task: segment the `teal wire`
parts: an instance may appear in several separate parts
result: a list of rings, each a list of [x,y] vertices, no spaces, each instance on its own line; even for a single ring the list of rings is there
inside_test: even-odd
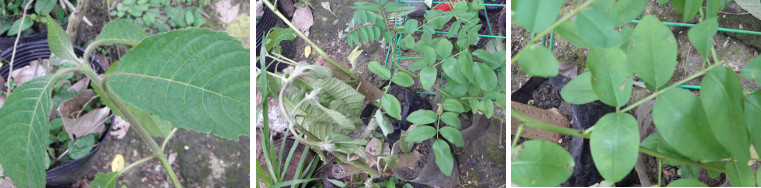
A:
[[[748,34],[757,35],[761,35],[761,32],[744,30],[734,29],[722,28],[718,28],[718,31],[728,32],[733,33]],[[681,23],[667,22],[661,22],[665,25],[669,26],[688,27],[693,27],[696,25],[694,24]],[[636,23],[638,24],[640,20],[632,20],[631,23]]]

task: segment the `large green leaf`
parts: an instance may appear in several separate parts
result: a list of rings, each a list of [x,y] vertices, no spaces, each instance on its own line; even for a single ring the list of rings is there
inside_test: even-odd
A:
[[[511,181],[519,186],[551,187],[556,186],[567,180],[572,174],[574,167],[574,160],[568,152],[562,147],[554,143],[542,140],[527,140],[519,146],[511,150]]]
[[[47,33],[49,47],[51,52],[56,56],[64,60],[75,62],[79,62],[73,50],[71,41],[69,37],[60,25],[56,24],[55,20],[48,16],[47,19],[48,23],[48,35]]]
[[[391,77],[391,72],[385,66],[381,65],[376,61],[372,61],[368,63],[368,69],[373,73],[381,77],[381,79],[387,80],[388,79]]]
[[[613,106],[623,106],[630,99],[632,88],[632,75],[629,64],[627,62],[627,58],[623,51],[617,48],[610,48],[608,49],[592,49],[588,56],[587,65],[591,73],[591,85],[593,90],[600,100],[606,104]]]
[[[397,73],[391,80],[396,84],[403,87],[411,87],[414,82],[414,81],[410,75],[404,72],[397,72]]]
[[[444,110],[460,113],[464,112],[465,110],[461,103],[456,99],[445,99],[443,103],[443,106]]]
[[[462,129],[461,128],[461,122],[459,118],[457,113],[451,112],[444,112],[440,117],[442,122],[455,128],[458,130]]]
[[[657,88],[667,84],[673,73],[676,67],[677,47],[677,42],[670,29],[659,21],[656,17],[649,15],[642,19],[633,32],[631,41],[627,50],[627,56],[635,73],[647,83],[653,85]],[[656,90],[654,87],[652,90]]]
[[[718,140],[726,149],[741,161],[747,161],[750,157],[749,147],[750,147],[748,132],[743,111],[742,85],[733,70],[727,67],[717,67],[706,74],[702,81],[700,93],[704,109],[711,129]]]
[[[425,90],[430,89],[435,84],[437,75],[437,69],[432,67],[424,67],[419,74],[421,84]]]
[[[761,93],[757,92],[747,96],[745,96],[744,105],[744,112],[746,120],[748,132],[751,138],[752,144],[758,153],[761,149],[761,124],[758,122],[761,122],[761,116],[758,115],[761,114]]]
[[[591,84],[591,72],[585,72],[572,80],[565,86],[562,89],[560,93],[563,99],[567,102],[571,104],[583,104],[587,103],[592,102],[598,99],[593,90]]]
[[[753,0],[734,0],[739,6],[750,13],[755,17],[759,19],[761,19],[761,2]]]
[[[619,27],[630,22],[634,18],[640,15],[645,9],[647,7],[648,1],[638,0],[619,0],[612,6],[608,13],[614,23],[614,27]]]
[[[754,79],[755,81],[761,85],[761,57],[756,57],[754,58],[748,62],[742,70],[741,75],[746,78],[750,79]]]
[[[518,1],[517,4],[515,16],[516,22],[520,24],[532,32],[540,32],[550,27],[557,18],[559,10],[565,1],[561,0],[529,0],[527,1]]]
[[[690,158],[695,161],[704,160],[716,160],[730,156],[729,154],[717,140],[708,124],[700,99],[692,93],[683,89],[675,88],[666,91],[657,99],[654,105],[652,114],[655,125],[665,141],[676,149],[681,154]]]
[[[709,58],[710,51],[713,47],[713,43],[712,38],[718,30],[718,26],[717,17],[704,20],[696,25],[688,31],[688,37],[690,41],[698,52],[700,53],[703,58]]]
[[[474,76],[475,81],[479,87],[481,89],[485,91],[490,91],[496,88],[496,87],[498,83],[497,77],[495,73],[492,69],[489,68],[489,66],[483,63],[474,62],[472,65],[472,68]],[[555,71],[557,74],[557,69]]]
[[[0,110],[0,144],[0,165],[17,187],[45,187],[45,171],[46,167],[43,163],[43,159],[48,157],[47,153],[49,132],[48,129],[49,124],[48,120],[51,110],[52,105],[51,92],[55,84],[55,80],[53,75],[36,78],[19,86],[6,100],[4,105]]]
[[[120,62],[112,66],[106,76],[108,80],[106,84],[120,99],[147,113],[172,123],[178,127],[203,133],[212,133],[221,137],[237,141],[239,135],[250,135],[248,123],[250,116],[249,108],[250,86],[249,80],[250,69],[249,64],[250,52],[242,47],[236,39],[225,34],[205,29],[186,29],[155,35],[147,38],[127,52]]]
[[[716,17],[718,16],[718,12],[722,10],[726,7],[727,1],[728,0],[707,0],[706,3],[706,18],[711,18]],[[758,3],[760,2],[755,2]]]
[[[451,150],[448,144],[444,140],[440,139],[436,139],[432,146],[433,152],[434,150],[435,161],[440,170],[443,174],[450,177],[453,170],[454,163],[454,159],[451,153]]]
[[[558,69],[559,63],[555,57],[550,50],[545,47],[536,44],[532,44],[524,49],[524,52],[520,55],[518,60],[521,67],[529,76],[550,77],[556,76],[558,73]]]
[[[405,141],[410,142],[418,142],[418,143],[428,139],[431,138],[437,134],[437,130],[433,127],[429,126],[419,125],[417,127],[409,131],[406,138],[405,137]]]
[[[37,14],[40,15],[45,15],[49,14],[56,5],[57,0],[38,0],[36,1],[35,2],[34,9]]]
[[[621,114],[609,113],[601,118],[594,126],[596,127],[592,133],[590,139],[590,150],[597,169],[606,181],[617,182],[624,178],[634,167],[637,160],[637,155],[639,147],[639,132],[638,125],[634,117],[625,113]]]
[[[727,176],[732,186],[737,187],[756,187],[755,175],[751,168],[743,162],[737,161],[733,161],[727,166],[726,170]]]
[[[670,183],[667,187],[706,187],[708,186],[698,180],[694,179],[680,179]]]
[[[399,120],[401,120],[401,108],[400,103],[397,98],[392,95],[388,94],[386,94],[382,97],[381,102],[381,104],[383,108],[389,115],[390,116],[395,118]]]
[[[574,45],[583,48],[591,48],[594,46],[583,39],[581,37],[578,30],[577,31],[577,26],[576,21],[567,21],[557,26],[556,30],[560,35],[562,38]]]
[[[422,125],[429,124],[435,122],[438,118],[438,116],[433,111],[429,110],[418,110],[413,112],[408,115],[406,120],[412,123]]]
[[[614,28],[614,23],[612,19],[599,10],[591,9],[582,12],[577,16],[576,21],[578,31],[582,39],[583,39],[594,46],[601,48],[607,48],[619,45],[623,42],[622,36]]]
[[[464,146],[464,142],[462,133],[458,130],[450,126],[444,126],[446,127],[441,127],[439,131],[442,137],[443,136],[447,140],[452,143],[456,146],[458,147],[462,147]]]
[[[136,45],[142,40],[149,36],[141,29],[130,22],[124,19],[118,19],[110,22],[104,26],[101,33],[96,37],[95,41],[105,44],[118,43],[132,45]]]

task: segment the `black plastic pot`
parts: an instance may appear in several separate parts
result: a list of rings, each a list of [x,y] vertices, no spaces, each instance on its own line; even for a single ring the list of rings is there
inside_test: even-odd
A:
[[[18,43],[19,45],[29,43],[45,40],[47,39],[47,32],[40,32],[40,33],[32,35],[24,36],[19,37],[19,41]],[[0,38],[0,51],[4,52],[7,49],[11,49],[15,43],[16,37],[10,37],[6,38]],[[68,25],[68,22],[67,22],[61,25],[65,31]]]
[[[28,65],[31,61],[39,59],[46,59],[50,57],[51,53],[46,39],[41,40],[17,45],[16,52],[13,69],[18,69]],[[0,58],[2,58],[3,65],[0,68],[0,74],[3,78],[7,78],[9,73],[10,64],[8,63],[11,60],[12,50],[6,50],[0,53]],[[92,68],[99,74],[105,73],[105,69],[103,65],[92,54],[89,59]],[[80,47],[74,46],[74,51],[76,55],[80,56],[84,53],[84,49]]]
[[[99,151],[103,142],[107,139],[111,124],[106,124],[106,130],[100,136],[98,145],[92,149],[90,153],[81,158],[66,162],[56,167],[46,171],[47,177],[46,176],[47,186],[56,187],[69,186],[82,178],[85,174],[91,170],[93,156]],[[50,57],[51,53],[46,39],[36,41],[17,45],[16,56],[14,61],[14,70],[28,65],[32,61],[39,59],[46,59]],[[105,69],[102,64],[91,55],[90,60],[90,64],[98,74],[105,73]],[[2,67],[0,67],[0,76],[6,79],[9,73],[10,64],[4,62]],[[12,50],[7,50],[0,53],[0,57],[10,62]],[[74,46],[75,55],[81,56],[84,52],[82,48]],[[112,117],[112,122],[114,121]]]

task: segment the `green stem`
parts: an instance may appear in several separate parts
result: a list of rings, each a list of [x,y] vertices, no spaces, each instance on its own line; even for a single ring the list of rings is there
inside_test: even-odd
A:
[[[700,76],[703,75],[712,69],[717,67],[721,65],[720,63],[716,63],[703,70],[686,78],[668,86],[642,99],[622,110],[622,113],[624,113],[635,108],[645,102],[658,96],[668,90],[684,83]]]
[[[515,133],[515,137],[511,146],[511,148],[515,148],[523,130],[524,130],[525,126],[524,124],[521,124],[518,129],[516,135]]]
[[[177,131],[178,130],[177,128],[173,128],[171,132],[167,135],[163,142],[161,146],[161,150],[164,151],[165,149],[166,144],[167,144],[169,139],[174,136],[174,135]]]
[[[345,74],[351,78],[351,81],[346,83],[353,83],[358,81],[358,77],[350,71],[345,68],[341,65],[337,63],[324,52],[324,51],[308,38],[297,28],[283,15],[268,1],[261,1],[269,8],[287,25],[301,38],[311,45],[310,46],[326,60]]]
[[[573,10],[568,14],[564,16],[548,28],[543,31],[532,38],[527,44],[532,44],[538,41],[557,27],[561,24],[568,20],[572,17],[579,13],[583,9],[591,5],[594,0],[589,0],[575,9]],[[511,60],[511,65],[513,65],[515,61],[517,61],[518,57],[522,54],[524,50],[522,50],[516,54]]]
[[[657,183],[658,187],[659,187],[663,186],[661,185],[662,173],[662,163],[663,163],[661,159],[656,159],[658,163],[658,178]]]
[[[132,168],[138,166],[138,165],[143,163],[154,158],[156,156],[148,156],[148,157],[141,159],[130,164],[123,169],[119,171],[118,172],[116,176],[113,177],[116,178],[117,178]],[[109,181],[110,183],[110,180]]]

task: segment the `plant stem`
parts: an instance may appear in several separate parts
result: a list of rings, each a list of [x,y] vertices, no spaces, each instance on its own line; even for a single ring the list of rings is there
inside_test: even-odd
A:
[[[515,133],[515,137],[511,146],[511,150],[513,147],[514,149],[517,144],[519,137],[520,139],[521,134],[524,129],[525,125],[523,124],[521,124],[518,129],[516,135]]]
[[[130,164],[123,169],[119,171],[118,172],[116,176],[114,176],[114,178],[118,178],[122,174],[126,172],[132,168],[138,166],[138,165],[143,163],[154,158],[156,156],[149,156],[134,162]]]
[[[538,41],[557,27],[561,24],[568,20],[572,17],[579,13],[583,9],[591,5],[594,0],[589,0],[575,9],[573,10],[568,14],[564,16],[548,28],[543,31],[532,38],[527,44],[532,44]],[[519,51],[513,58],[512,56],[511,63],[509,64],[513,65],[514,63],[522,53],[524,50]]]
[[[659,187],[663,186],[661,185],[662,173],[662,163],[663,163],[661,159],[658,158],[656,159],[658,163],[658,178],[657,183],[658,187]]]
[[[310,46],[326,60],[345,74],[351,78],[351,81],[346,83],[353,83],[358,81],[358,77],[350,71],[345,68],[341,65],[337,63],[324,52],[324,51],[308,38],[275,8],[269,1],[261,1],[269,8],[287,25],[301,38],[311,45]]]
[[[624,113],[628,111],[633,109],[639,105],[649,100],[658,96],[668,90],[684,83],[700,76],[703,75],[712,69],[721,65],[721,63],[716,63],[714,64],[713,64],[707,68],[702,70],[701,71],[686,78],[668,86],[636,102],[630,106],[629,106],[621,111],[624,112]]]
[[[161,146],[161,150],[164,151],[165,149],[166,144],[167,144],[169,139],[176,133],[178,129],[177,128],[173,128],[171,132],[167,135],[163,142]]]
[[[669,161],[690,165],[696,166],[707,169],[707,170],[711,170],[724,173],[725,172],[727,172],[723,169],[717,168],[712,166],[708,166],[703,163],[686,160],[669,156],[663,154],[643,147],[639,147],[639,152],[643,153],[662,159]]]
[[[21,23],[19,27],[18,32],[16,36],[12,50],[11,58],[9,68],[9,73],[7,78],[6,81],[12,81],[11,79],[11,75],[12,75],[15,56],[19,39],[20,39],[21,33],[23,26],[24,21],[27,15],[25,10],[28,10],[29,6],[35,0],[31,0],[25,5],[24,10],[22,16]],[[7,95],[11,95],[11,87],[7,87]]]

